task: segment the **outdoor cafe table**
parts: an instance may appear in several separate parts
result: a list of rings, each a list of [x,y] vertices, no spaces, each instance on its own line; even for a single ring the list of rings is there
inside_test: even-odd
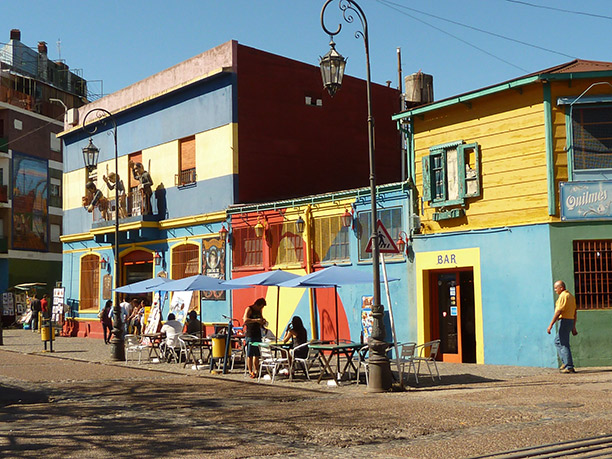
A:
[[[357,343],[341,343],[337,344],[333,343],[315,343],[308,346],[317,352],[317,357],[322,366],[322,370],[317,382],[318,384],[326,374],[330,375],[338,385],[340,379],[344,377],[348,369],[352,367],[357,373],[357,369],[352,361],[354,354],[364,345]],[[330,364],[334,356],[338,357],[342,355],[346,357],[346,362],[342,369],[338,368],[334,372],[332,368]]]
[[[148,359],[151,360],[153,355],[155,355],[157,359],[161,359],[160,350],[160,345],[162,341],[162,333],[150,333],[148,334],[142,334],[141,337],[143,339],[147,338],[149,342],[148,344]]]
[[[188,336],[182,336],[181,339],[185,342],[187,354],[186,359],[184,363],[184,367],[186,367],[187,363],[191,361],[195,364],[199,362],[195,359],[194,351],[199,349],[200,359],[201,363],[205,361],[203,354],[206,349],[209,357],[211,353],[211,345],[212,341],[211,338],[192,337]]]

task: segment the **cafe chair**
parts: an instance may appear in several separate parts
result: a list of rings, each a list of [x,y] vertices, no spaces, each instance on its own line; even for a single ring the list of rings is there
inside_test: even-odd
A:
[[[129,360],[130,354],[138,354],[138,362],[140,365],[142,356],[142,351],[148,347],[141,343],[139,337],[133,334],[127,334],[124,336],[125,352],[125,364],[127,364]]]
[[[369,346],[365,345],[358,350],[357,355],[358,360],[357,363],[357,370],[356,374],[357,386],[360,382],[360,375],[362,368],[365,375],[366,385],[369,385],[369,373],[368,375],[369,367],[368,358]]]
[[[185,339],[190,340],[190,339],[195,340],[200,339],[196,335],[190,334],[183,334],[178,337],[180,348],[178,356],[178,362],[184,361],[184,367],[186,367],[190,360],[190,354],[194,364],[197,364],[195,357],[190,351]]]
[[[400,349],[399,364],[401,368],[402,373],[408,380],[411,370],[415,378],[416,384],[418,384],[418,375],[416,370],[415,361],[415,356],[417,351],[417,347],[416,343],[412,342],[402,343]],[[406,373],[406,364],[409,370]],[[399,373],[399,367],[398,370]]]
[[[414,362],[419,364],[418,365],[416,373],[420,373],[420,366],[421,362],[425,362],[433,381],[435,382],[435,379],[431,370],[430,364],[433,364],[434,368],[435,368],[438,379],[441,380],[436,362],[437,355],[439,351],[440,344],[440,340],[429,341],[423,344],[419,345],[415,351],[415,357],[413,357]]]
[[[304,343],[294,348],[289,351],[291,359],[292,364],[292,368],[290,370],[290,377],[292,380],[294,369],[301,369],[305,374],[308,380],[310,380],[309,371],[313,364],[317,362],[316,353],[313,349],[309,348],[309,343]],[[304,348],[308,348],[308,353],[306,358],[295,357],[295,352]]]
[[[231,364],[230,371],[233,371],[236,360],[243,362],[245,362],[245,354],[244,343],[241,341],[239,346],[231,349]],[[247,371],[246,363],[245,364],[245,375]]]
[[[286,368],[289,372],[289,351],[280,347],[268,345],[262,345],[265,343],[260,343],[260,351],[261,355],[258,382],[260,381],[265,368],[267,374],[271,376],[272,384],[274,381],[276,376],[282,368]],[[281,356],[275,358],[274,354]]]

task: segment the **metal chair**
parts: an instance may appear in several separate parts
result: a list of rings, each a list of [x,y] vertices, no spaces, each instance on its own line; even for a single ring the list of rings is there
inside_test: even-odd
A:
[[[190,334],[181,334],[178,338],[180,348],[178,356],[178,361],[179,363],[183,357],[184,359],[184,367],[186,367],[189,362],[189,351],[188,346],[184,338],[197,340],[198,338],[197,336]],[[197,361],[195,361],[195,357],[192,355],[194,362],[192,363],[197,364]]]
[[[436,361],[437,354],[439,350],[440,340],[435,340],[427,342],[418,346],[413,359],[414,362],[418,363],[417,372],[418,374],[420,371],[420,366],[421,362],[425,362],[429,371],[433,381],[435,382],[435,379],[431,370],[430,363],[432,363],[436,371],[438,379],[441,380],[437,366]],[[416,378],[416,372],[415,375]]]
[[[401,371],[403,375],[407,375],[407,380],[409,377],[411,369],[415,377],[416,382],[418,385],[418,376],[415,365],[415,358],[417,346],[415,342],[409,342],[400,344],[401,348],[399,359],[399,364],[401,367]],[[408,371],[406,374],[405,368],[408,364]]]
[[[369,377],[368,373],[369,367],[368,358],[369,346],[367,345],[362,346],[357,352],[358,361],[357,364],[357,370],[356,374],[357,386],[360,382],[360,374],[362,367],[364,372],[367,386],[369,385]]]

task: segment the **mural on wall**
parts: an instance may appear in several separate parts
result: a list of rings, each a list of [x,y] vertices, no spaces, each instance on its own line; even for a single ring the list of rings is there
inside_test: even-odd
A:
[[[225,263],[225,241],[218,237],[213,237],[209,238],[204,238],[202,242],[202,273],[207,276],[222,280],[226,280]],[[225,291],[203,291],[203,300],[225,300],[226,296]]]
[[[47,230],[48,224],[47,202],[48,198],[48,166],[47,161],[27,156],[13,152],[13,172],[12,176],[13,190],[13,224],[12,249],[37,250],[48,250]]]

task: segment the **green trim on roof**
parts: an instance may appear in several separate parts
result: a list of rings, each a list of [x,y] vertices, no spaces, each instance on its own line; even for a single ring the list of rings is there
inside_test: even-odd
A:
[[[598,71],[567,73],[551,73],[525,77],[515,80],[479,90],[473,92],[436,102],[399,113],[392,116],[392,120],[401,120],[410,117],[461,103],[465,103],[472,100],[485,96],[520,87],[539,81],[559,81],[577,79],[600,78],[612,78],[612,71]]]

